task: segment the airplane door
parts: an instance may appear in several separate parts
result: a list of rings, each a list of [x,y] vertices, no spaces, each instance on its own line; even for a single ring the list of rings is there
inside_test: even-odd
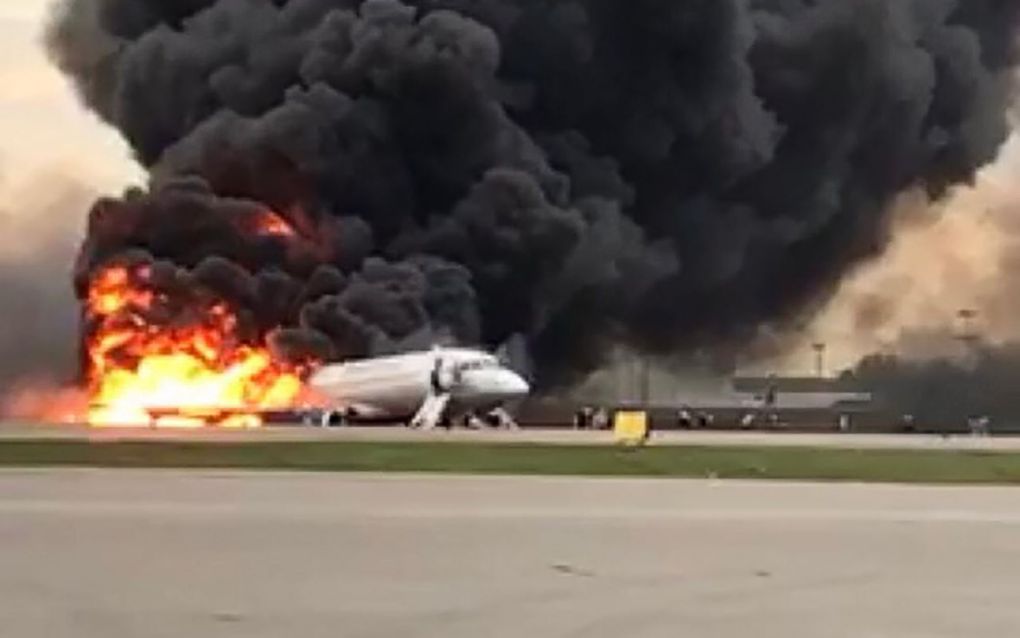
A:
[[[442,394],[449,393],[453,390],[455,385],[459,382],[460,372],[456,364],[445,361],[442,357],[436,356],[430,375],[430,388],[433,394]]]

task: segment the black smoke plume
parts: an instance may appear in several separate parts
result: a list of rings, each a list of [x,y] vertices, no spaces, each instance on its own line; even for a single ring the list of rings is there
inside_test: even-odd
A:
[[[263,328],[282,326],[290,344],[328,344],[333,356],[353,356],[441,337],[495,346],[522,335],[543,386],[564,383],[599,364],[612,343],[668,354],[750,338],[762,324],[793,318],[826,298],[849,267],[880,252],[888,239],[888,202],[902,189],[920,186],[936,197],[993,158],[1007,133],[1020,5],[1012,0],[66,0],[57,8],[49,38],[54,58],[75,83],[84,101],[124,135],[153,176],[149,190],[97,203],[78,265],[79,287],[99,265],[125,251],[139,250],[184,269],[202,271],[215,261],[218,286]],[[262,234],[246,221],[269,210],[289,221],[296,234]]]

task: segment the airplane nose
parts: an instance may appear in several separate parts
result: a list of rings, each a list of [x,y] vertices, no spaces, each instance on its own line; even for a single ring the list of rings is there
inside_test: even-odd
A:
[[[530,387],[526,380],[518,374],[512,371],[506,371],[503,385],[506,393],[511,396],[518,397],[527,395],[530,391]]]

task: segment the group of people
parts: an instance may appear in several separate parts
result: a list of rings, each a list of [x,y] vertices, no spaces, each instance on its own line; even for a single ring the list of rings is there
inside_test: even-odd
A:
[[[971,436],[980,437],[990,436],[992,423],[990,417],[986,415],[969,416],[966,420],[967,431]],[[916,433],[922,431],[918,426],[914,414],[903,414],[902,419],[901,430],[906,433]],[[935,427],[935,431],[941,430],[942,434],[947,437],[951,435],[953,428],[949,427],[941,428]]]
[[[611,427],[611,413],[606,407],[586,406],[581,407],[574,413],[573,422],[574,429],[583,430],[602,430]],[[715,416],[709,412],[697,410],[685,406],[676,411],[675,422],[678,429],[711,429],[715,424]],[[751,429],[759,427],[774,429],[784,425],[775,410],[749,411],[739,415],[738,424],[742,429]],[[978,416],[967,419],[968,431],[975,436],[988,436],[990,432],[990,419],[986,416]],[[853,431],[854,426],[851,414],[842,411],[836,417],[836,427],[839,432],[847,433]],[[902,432],[917,432],[914,415],[907,414],[902,416]],[[490,421],[490,425],[497,427],[507,427],[506,420],[494,423]]]
[[[990,435],[990,418],[987,416],[976,416],[968,419],[968,429],[971,435],[982,437]]]
[[[682,407],[677,414],[677,426],[681,429],[690,429],[699,428],[706,429],[711,427],[714,423],[714,415],[704,411],[692,412],[688,407]]]
[[[610,416],[609,412],[606,408],[602,407],[583,406],[574,413],[574,429],[596,429],[594,430],[607,429],[610,425]]]
[[[768,412],[748,411],[741,415],[738,422],[741,429],[752,429],[760,427],[767,427],[772,429],[781,428],[784,424],[780,419],[779,414],[774,411]]]

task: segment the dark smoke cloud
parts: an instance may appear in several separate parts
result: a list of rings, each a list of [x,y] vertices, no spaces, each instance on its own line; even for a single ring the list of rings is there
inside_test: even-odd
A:
[[[154,175],[150,191],[98,203],[79,263],[79,282],[108,258],[134,247],[190,270],[213,258],[228,261],[243,293],[231,296],[261,326],[284,325],[288,341],[329,347],[334,355],[358,355],[442,337],[495,345],[523,337],[543,385],[566,382],[599,364],[613,343],[666,353],[751,338],[763,323],[788,320],[830,293],[848,267],[882,251],[889,231],[887,207],[894,194],[916,185],[937,196],[993,158],[1006,135],[1020,5],[1006,0],[528,0],[64,0],[49,34],[54,58],[76,83],[86,103],[121,132]],[[244,222],[268,207],[287,219],[299,233],[294,237],[260,235]]]

